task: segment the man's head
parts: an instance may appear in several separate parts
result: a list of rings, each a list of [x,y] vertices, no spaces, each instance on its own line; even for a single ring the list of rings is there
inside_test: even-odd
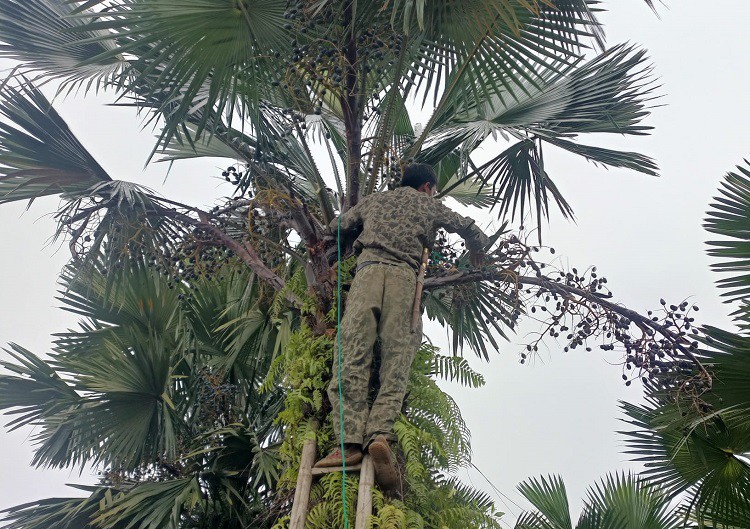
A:
[[[437,189],[437,177],[432,167],[426,164],[416,163],[404,167],[402,174],[401,187],[411,187],[419,191],[427,193],[431,196],[434,195]]]

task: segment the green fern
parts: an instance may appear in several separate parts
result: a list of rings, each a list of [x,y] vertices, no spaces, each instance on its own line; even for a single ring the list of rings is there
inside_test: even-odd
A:
[[[442,355],[436,347],[426,344],[419,349],[410,377],[406,410],[394,426],[403,463],[405,488],[401,500],[385,496],[376,487],[373,497],[373,514],[370,524],[373,529],[462,529],[466,527],[497,528],[497,519],[492,502],[479,492],[443,475],[469,463],[471,454],[469,431],[454,400],[437,386],[436,377],[453,380],[471,387],[479,387],[485,382],[482,376],[472,370],[463,359]],[[264,387],[281,385],[286,393],[284,408],[277,420],[284,430],[284,439],[278,453],[285,466],[278,483],[279,490],[292,490],[296,483],[302,446],[306,439],[316,438],[319,453],[324,453],[333,447],[334,436],[325,391],[330,380],[335,341],[325,335],[317,336],[303,324],[289,339],[284,351],[275,359]],[[342,501],[342,473],[330,473],[312,486],[306,529],[344,529],[344,507]],[[350,525],[354,524],[359,475],[347,474],[347,509]],[[282,517],[273,529],[286,529],[289,520]],[[328,316],[333,321],[336,316],[335,309]],[[341,270],[348,277],[349,268]]]

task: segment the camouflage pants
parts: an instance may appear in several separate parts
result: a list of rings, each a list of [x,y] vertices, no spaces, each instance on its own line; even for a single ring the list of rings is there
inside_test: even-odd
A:
[[[376,436],[381,434],[394,441],[393,425],[400,413],[408,382],[412,363],[422,338],[421,321],[416,333],[411,332],[412,310],[416,286],[416,274],[408,264],[390,265],[378,263],[367,265],[357,272],[352,284],[341,324],[342,364],[341,371],[345,443],[367,444]],[[374,345],[379,336],[381,342],[380,388],[370,410],[367,401]],[[334,358],[333,377],[328,389],[328,395],[333,407],[334,432],[340,437],[338,363]]]

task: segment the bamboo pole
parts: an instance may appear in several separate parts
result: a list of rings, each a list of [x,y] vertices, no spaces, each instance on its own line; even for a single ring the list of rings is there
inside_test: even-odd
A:
[[[370,454],[365,454],[360,471],[360,476],[356,516],[355,529],[367,529],[369,521],[372,512],[373,505],[372,496],[372,490],[374,482],[374,469]]]
[[[308,507],[312,481],[312,468],[315,461],[317,444],[315,437],[304,442],[301,457],[300,467],[294,497],[289,529],[304,529],[306,521]],[[316,424],[313,430],[317,430]]]

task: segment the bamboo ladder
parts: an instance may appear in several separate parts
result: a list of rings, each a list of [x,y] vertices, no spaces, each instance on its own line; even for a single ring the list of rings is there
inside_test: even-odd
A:
[[[342,471],[343,467],[313,468],[316,455],[316,439],[309,439],[304,442],[302,453],[299,473],[296,486],[292,509],[289,529],[304,529],[306,521],[311,488],[314,477],[328,473]],[[355,523],[355,529],[366,529],[370,517],[372,513],[372,490],[374,483],[374,468],[370,456],[366,454],[361,464],[351,466],[347,466],[347,472],[360,472],[360,478]]]

